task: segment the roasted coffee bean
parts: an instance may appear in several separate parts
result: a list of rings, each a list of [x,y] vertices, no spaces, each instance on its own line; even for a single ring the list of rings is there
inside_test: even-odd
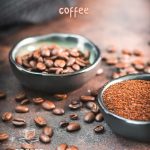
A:
[[[116,65],[118,63],[118,59],[116,58],[111,57],[107,59],[106,62],[108,65]]]
[[[69,115],[70,119],[75,120],[79,119],[78,118],[78,115],[74,113]]]
[[[6,93],[4,91],[0,91],[0,99],[4,99],[6,97]]]
[[[119,62],[114,66],[118,69],[123,69],[129,67],[131,65],[128,63],[123,62]]]
[[[36,68],[40,71],[44,71],[46,68],[45,64],[41,62],[38,62],[36,66]]]
[[[92,123],[95,119],[95,114],[92,112],[87,112],[84,117],[84,121],[88,123]]]
[[[73,64],[72,67],[75,71],[79,71],[80,70],[80,66],[77,64]]]
[[[29,108],[26,106],[22,105],[18,105],[17,107],[16,105],[15,111],[18,113],[25,113],[29,112]]]
[[[145,66],[141,64],[136,64],[138,65],[134,65],[135,69],[139,71],[143,71]]]
[[[25,99],[21,101],[20,104],[22,105],[30,103],[30,100],[29,99]]]
[[[61,127],[63,128],[68,126],[69,124],[70,123],[64,120],[62,120],[62,122],[61,120],[59,124],[60,126]]]
[[[134,55],[137,56],[143,56],[144,54],[142,53],[144,52],[138,49],[135,49],[133,52]]]
[[[92,106],[91,111],[96,114],[100,112],[100,109],[98,105],[95,105],[95,107],[93,107]]]
[[[76,58],[76,64],[77,64],[81,67],[85,67],[87,64],[86,65],[84,61],[84,63],[80,60],[82,59]]]
[[[55,94],[54,97],[61,100],[67,99],[68,95],[66,94]]]
[[[34,145],[25,143],[26,144],[22,144],[21,147],[23,150],[35,150],[35,149]]]
[[[25,120],[21,118],[14,118],[12,122],[13,124],[14,125],[20,127],[21,126],[25,126],[26,124]]]
[[[70,146],[65,150],[79,150],[77,146],[72,145]]]
[[[95,127],[94,130],[95,133],[103,133],[104,131],[104,127],[101,125],[99,125]]]
[[[91,96],[88,96],[84,95],[80,97],[80,100],[83,102],[95,101],[95,97]]]
[[[61,68],[57,68],[56,73],[57,74],[61,74],[63,71],[63,69]]]
[[[70,57],[67,62],[67,66],[72,66],[75,62],[76,61],[75,58],[71,57]]]
[[[48,136],[44,134],[41,134],[39,138],[41,142],[46,143],[50,143],[51,142],[51,138]]]
[[[146,73],[150,73],[150,67],[148,65],[146,68],[145,66],[144,72]]]
[[[98,76],[102,74],[104,72],[102,68],[101,68],[97,70],[96,75]]]
[[[84,58],[89,59],[90,55],[90,51],[88,50],[86,50],[83,52]]]
[[[87,102],[86,104],[86,108],[90,109],[90,110],[95,107],[96,109],[97,105],[96,107],[97,104],[94,102]]]
[[[56,147],[56,150],[66,150],[68,146],[66,143],[64,143],[60,144],[60,145]]]
[[[38,59],[40,56],[40,50],[37,50],[33,51],[33,58]]]
[[[98,113],[95,118],[95,121],[100,122],[104,120],[102,113]]]
[[[7,133],[0,133],[0,142],[7,140],[8,140],[9,136]]]
[[[68,126],[67,127],[67,131],[70,132],[74,132],[80,130],[80,128],[81,128],[79,123],[75,122],[70,122]]]
[[[92,90],[91,92],[91,96],[97,97],[98,93],[98,90]]]
[[[80,55],[78,51],[79,50],[74,49],[70,51],[70,55],[73,57],[79,57]]]
[[[4,150],[17,150],[14,148],[7,148]]]
[[[82,102],[74,100],[75,101],[73,101],[67,106],[71,109],[74,110],[76,110],[82,107],[83,103],[82,105]]]
[[[46,110],[51,110],[55,108],[56,107],[54,103],[51,101],[47,100],[42,103],[42,108]]]
[[[34,118],[34,120],[36,124],[37,125],[41,127],[46,126],[47,125],[47,121],[45,120],[46,119],[40,116],[38,116]]]
[[[48,48],[44,48],[42,49],[41,47],[41,55],[45,57],[49,57],[50,55],[50,50]]]
[[[25,92],[21,92],[19,93],[15,96],[15,100],[18,102],[20,102],[25,99],[27,98],[26,93]]]
[[[31,68],[36,69],[36,63],[37,65],[36,61],[32,60],[28,62],[30,63],[29,64]]]
[[[144,65],[145,64],[144,60],[140,59],[136,59],[132,61],[132,65]]]
[[[114,72],[112,76],[113,79],[115,79],[120,77],[120,73],[116,72]]]
[[[16,59],[17,64],[22,65],[22,57],[21,56],[17,56]]]
[[[43,134],[48,135],[46,136],[52,137],[53,135],[53,131],[52,127],[48,126],[47,126],[43,128]]]
[[[53,65],[53,61],[50,59],[45,59],[44,61],[46,66],[48,67],[52,67]]]
[[[58,115],[63,115],[65,113],[64,109],[60,108],[56,108],[52,110],[53,114]]]
[[[54,65],[55,67],[59,67],[63,68],[66,64],[66,62],[64,60],[58,59],[56,61],[55,59]]]
[[[132,55],[132,51],[128,49],[123,49],[122,52],[122,54],[127,55]]]
[[[38,104],[40,104],[44,102],[44,99],[40,97],[35,98],[31,99],[33,100],[33,103]]]
[[[27,130],[25,134],[27,134],[25,136],[25,140],[28,141],[29,141],[35,138],[35,134],[36,135],[34,130]]]
[[[11,112],[6,112],[2,114],[2,120],[4,121],[8,121],[12,120],[13,116]]]

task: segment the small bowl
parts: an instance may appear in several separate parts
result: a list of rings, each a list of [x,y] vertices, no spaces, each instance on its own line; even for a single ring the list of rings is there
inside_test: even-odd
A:
[[[100,104],[100,108],[102,113],[103,114],[106,121],[112,130],[116,133],[122,136],[132,139],[142,141],[150,141],[150,121],[137,121],[124,118],[113,113],[108,110],[104,103],[103,98],[103,94],[107,88],[108,88],[112,85],[126,80],[150,80],[150,74],[136,74],[132,75],[127,75],[113,80],[105,84],[99,92],[98,99],[98,103]]]
[[[42,92],[57,93],[62,93],[74,90],[80,87],[85,83],[89,81],[96,73],[97,69],[99,68],[101,57],[100,51],[96,45],[94,44],[89,40],[82,36],[73,34],[54,33],[48,35],[32,37],[27,38],[21,41],[17,44],[15,46],[10,52],[9,55],[9,59],[11,66],[12,69],[15,75],[24,86],[28,88],[33,90],[37,90]],[[83,51],[87,49],[90,51],[90,56],[89,60],[91,63],[91,65],[85,68],[80,70],[73,73],[63,74],[59,75],[53,74],[47,74],[30,71],[27,70],[15,62],[15,59],[17,55],[22,55],[33,51],[37,48],[43,45],[50,44],[54,44],[53,43],[58,44],[56,45],[67,47],[67,48],[76,47]]]

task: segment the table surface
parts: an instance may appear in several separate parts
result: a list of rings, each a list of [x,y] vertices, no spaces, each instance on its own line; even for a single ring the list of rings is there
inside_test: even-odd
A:
[[[13,111],[16,103],[13,99],[16,93],[22,90],[23,88],[15,77],[11,71],[8,60],[8,53],[13,44],[17,41],[28,36],[48,34],[54,32],[69,32],[84,35],[93,41],[103,52],[108,45],[115,45],[118,50],[125,48],[131,49],[138,48],[144,50],[148,57],[150,54],[150,47],[148,44],[150,41],[150,1],[146,0],[108,0],[94,1],[88,0],[80,2],[80,7],[89,7],[89,15],[80,16],[76,19],[71,19],[67,16],[59,17],[52,21],[38,25],[30,25],[4,33],[0,33],[0,89],[7,91],[7,99],[0,101],[0,114],[6,111],[10,111],[14,112],[15,116],[20,116],[26,119],[28,123],[27,129],[31,128],[36,130],[36,135],[40,134],[41,129],[36,127],[33,121],[34,116],[38,115],[45,116],[47,119],[49,124],[54,127],[54,135],[50,144],[43,144],[39,142],[35,143],[36,148],[47,150],[55,150],[56,146],[61,143],[66,143],[70,145],[77,145],[80,150],[128,150],[132,149],[139,150],[145,150],[150,149],[150,144],[139,142],[129,140],[114,134],[104,121],[100,124],[103,124],[106,130],[104,134],[99,135],[93,134],[93,129],[98,123],[87,124],[83,122],[83,115],[88,110],[82,109],[76,113],[79,114],[79,121],[81,125],[81,131],[74,133],[68,133],[63,129],[59,129],[59,120],[68,119],[68,115],[72,112],[67,107],[69,101],[79,99],[80,95],[86,94],[88,90],[96,89],[102,86],[110,78],[107,75],[111,74],[112,70],[108,68],[104,69],[104,74],[95,77],[82,87],[79,89],[70,93],[68,100],[56,102],[56,105],[65,109],[65,115],[60,117],[56,117],[50,112],[44,111],[38,106],[32,105],[34,104],[29,105],[30,109],[30,112],[25,114],[18,114]],[[0,132],[4,131],[10,133],[10,139],[6,142],[0,144],[0,150],[2,150],[8,147],[13,147],[20,148],[20,143],[23,141],[18,141],[23,135],[25,128],[14,128],[11,123],[3,123],[0,119]],[[27,93],[29,96],[41,96],[47,98],[51,97],[49,95],[37,93],[28,90]]]

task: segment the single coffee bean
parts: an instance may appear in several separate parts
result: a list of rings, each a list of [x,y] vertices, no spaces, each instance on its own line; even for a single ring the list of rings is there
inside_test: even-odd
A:
[[[84,121],[88,123],[92,123],[95,119],[95,114],[92,112],[87,112],[84,117]]]
[[[66,94],[55,94],[54,97],[61,100],[67,99],[68,95]]]
[[[139,71],[143,71],[145,66],[141,64],[136,64],[138,65],[134,65],[135,69]]]
[[[39,49],[34,51],[33,52],[33,58],[38,59],[39,58],[41,54]]]
[[[14,118],[12,122],[13,124],[14,125],[19,127],[27,125],[26,124],[26,123],[24,119],[20,118]]]
[[[132,51],[128,49],[123,49],[122,52],[122,54],[127,55],[132,55]]]
[[[56,150],[66,150],[68,146],[66,143],[64,143],[60,144],[60,145],[56,147]]]
[[[0,142],[7,140],[8,140],[9,136],[7,133],[0,133]]]
[[[83,62],[81,62],[81,59],[77,58],[76,58],[76,64],[77,64],[81,67],[85,67],[87,65]]]
[[[33,103],[38,104],[40,104],[44,102],[44,99],[40,97],[35,98],[31,99],[33,100]]]
[[[53,66],[53,61],[50,59],[45,59],[44,61],[46,66],[49,68]]]
[[[71,50],[70,53],[71,56],[74,57],[79,57],[80,55],[78,51],[79,50]]]
[[[4,91],[0,91],[0,99],[4,99],[6,97],[6,93]]]
[[[22,105],[30,103],[30,100],[26,98],[26,99],[23,100],[19,103]]]
[[[150,67],[148,65],[146,68],[145,66],[144,72],[146,73],[150,73]]]
[[[54,63],[54,66],[57,67],[61,67],[61,68],[65,67],[66,63],[65,61],[60,59],[56,59]]]
[[[138,49],[135,49],[133,52],[134,55],[137,56],[143,56],[144,54],[142,53],[144,52]]]
[[[74,113],[69,115],[70,119],[75,120],[79,119],[78,118],[78,115]]]
[[[100,109],[98,105],[94,105],[96,106],[92,108],[91,111],[96,114],[100,112]]]
[[[98,90],[92,90],[91,92],[91,96],[97,97],[98,93]]]
[[[16,59],[17,64],[22,65],[22,57],[21,56],[17,56]]]
[[[65,113],[64,109],[60,108],[56,108],[52,110],[53,114],[58,115],[63,115]]]
[[[72,66],[75,62],[75,58],[71,57],[70,57],[67,62],[67,66]]]
[[[73,64],[72,67],[75,71],[79,71],[80,70],[80,66],[77,64]]]
[[[98,113],[95,118],[95,121],[100,122],[104,120],[102,113]]]
[[[15,96],[15,100],[18,102],[20,102],[25,99],[27,98],[25,97],[27,97],[25,92],[21,92],[19,93]]]
[[[64,120],[62,120],[62,122],[61,120],[59,124],[60,126],[61,127],[63,128],[68,126],[69,124],[70,123]]]
[[[95,133],[103,133],[104,131],[104,127],[101,125],[99,125],[95,127],[94,130]]]
[[[69,108],[73,110],[76,110],[82,107],[82,103],[78,102],[80,103],[74,104],[72,104],[72,103],[68,105]]]
[[[32,69],[36,69],[37,62],[33,60],[31,60],[30,62],[29,60],[29,65],[30,65]]]
[[[39,138],[41,142],[46,143],[50,143],[51,142],[51,138],[48,136],[44,134],[41,134]]]
[[[118,59],[116,58],[111,57],[107,59],[106,62],[107,65],[116,65],[118,63]]]
[[[47,48],[41,48],[41,55],[45,57],[49,57],[50,55],[50,50]]]
[[[29,112],[29,108],[26,106],[22,105],[18,105],[17,107],[16,105],[15,111],[18,113],[25,113]]]
[[[41,127],[46,126],[47,125],[47,121],[45,120],[46,119],[40,116],[38,116],[34,118],[34,120],[36,124],[37,125]]]
[[[51,101],[47,100],[42,103],[42,108],[46,110],[51,110],[55,108],[56,107],[54,103]]]
[[[24,150],[35,150],[35,149],[34,145],[30,144],[25,144],[27,143],[23,144],[22,143],[21,148]]]
[[[67,125],[67,130],[68,132],[72,132],[80,130],[80,128],[81,128],[79,123],[75,122],[70,122],[68,126]]]
[[[70,146],[65,150],[79,150],[77,146],[72,145]]]
[[[13,117],[12,113],[10,112],[6,112],[2,114],[2,120],[5,121],[10,121]]]
[[[46,136],[52,137],[53,135],[53,131],[52,127],[48,126],[47,126],[43,128],[43,134],[48,135]]]
[[[94,102],[87,102],[86,104],[86,108],[90,109],[91,110],[92,110],[92,108],[96,107],[94,108],[98,107],[95,105],[98,105]]]
[[[36,68],[40,71],[44,71],[46,68],[45,64],[41,62],[38,62],[36,66]]]
[[[91,96],[88,96],[84,95],[80,97],[80,100],[83,102],[95,101],[95,97]]]

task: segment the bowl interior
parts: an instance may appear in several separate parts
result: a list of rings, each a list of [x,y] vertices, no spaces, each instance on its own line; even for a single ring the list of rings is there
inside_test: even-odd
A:
[[[41,47],[42,46],[47,45],[56,44],[62,47],[69,48],[77,48],[83,52],[86,50],[88,50],[90,51],[90,55],[89,60],[92,65],[98,58],[99,57],[99,53],[95,46],[92,42],[85,38],[79,35],[69,34],[64,34],[54,33],[56,34],[52,34],[43,36],[39,36],[35,37],[27,38],[18,43],[14,49],[13,48],[12,57],[14,61],[16,57],[16,56],[23,55],[33,51],[37,48]]]

